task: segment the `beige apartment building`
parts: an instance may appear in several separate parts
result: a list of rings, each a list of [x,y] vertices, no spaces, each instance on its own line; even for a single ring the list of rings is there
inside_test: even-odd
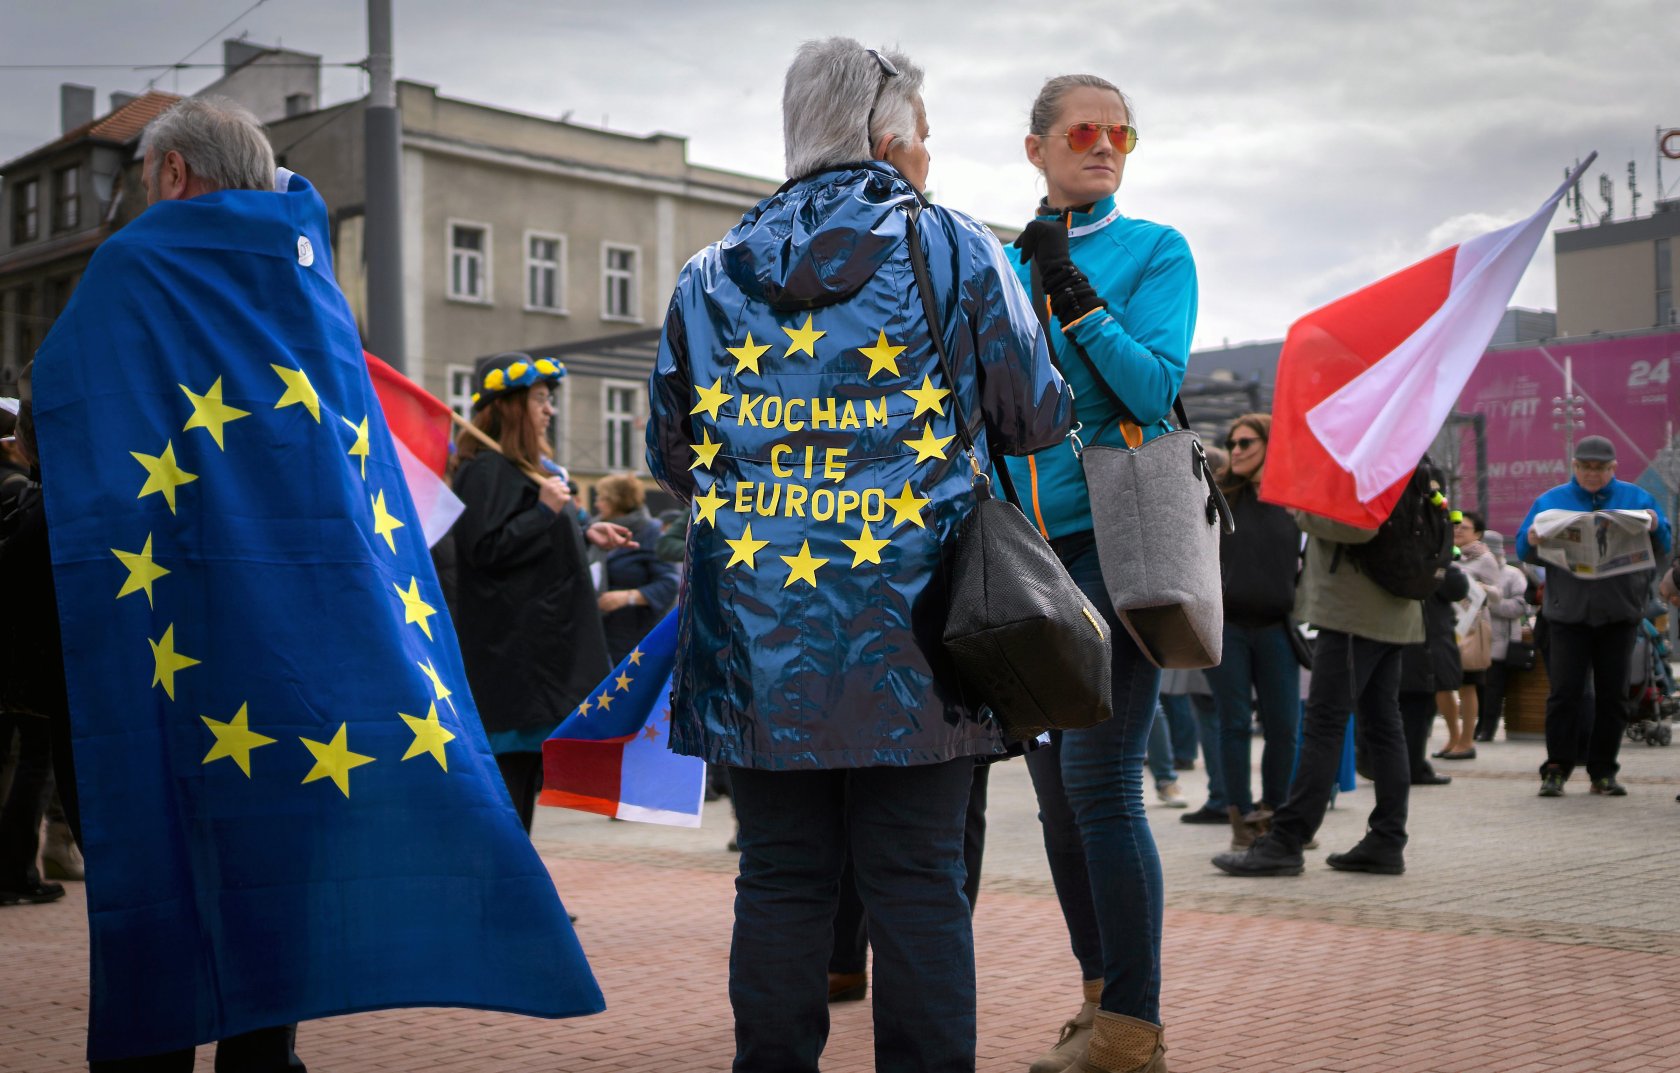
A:
[[[1558,310],[1557,331],[1560,337],[1680,325],[1674,297],[1674,280],[1680,276],[1680,198],[1657,202],[1653,215],[1554,232]]]

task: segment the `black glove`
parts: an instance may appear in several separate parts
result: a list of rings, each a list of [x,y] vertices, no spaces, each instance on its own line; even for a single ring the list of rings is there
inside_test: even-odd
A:
[[[1021,253],[1023,264],[1031,264],[1036,258],[1040,281],[1056,318],[1064,325],[1072,323],[1095,309],[1107,307],[1085,276],[1073,263],[1069,251],[1067,231],[1062,222],[1036,219],[1028,224],[1013,244]]]

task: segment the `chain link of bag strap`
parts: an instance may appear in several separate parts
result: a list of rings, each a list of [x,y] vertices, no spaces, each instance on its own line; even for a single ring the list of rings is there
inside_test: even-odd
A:
[[[1220,524],[1223,534],[1235,533],[1234,517],[1216,479],[1198,436],[1193,451],[1193,465],[1209,489],[1206,510],[1208,522]],[[1083,346],[1065,333],[1060,333],[1085,364],[1098,388],[1109,398],[1120,412],[1118,423],[1129,447],[1135,450],[1143,443],[1133,444],[1126,431],[1128,422],[1142,433],[1141,424],[1115,390],[1102,375]],[[1047,350],[1053,364],[1062,372],[1055,345],[1047,299],[1043,287],[1038,265],[1035,260],[1029,266],[1031,285],[1031,303],[1045,333]],[[1190,431],[1190,424],[1180,395],[1175,394],[1171,408],[1182,430]]]

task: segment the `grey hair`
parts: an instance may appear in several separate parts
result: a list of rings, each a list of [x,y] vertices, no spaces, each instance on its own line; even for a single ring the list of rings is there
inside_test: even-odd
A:
[[[1079,88],[1094,88],[1115,93],[1121,100],[1129,125],[1137,127],[1137,120],[1131,99],[1111,82],[1096,75],[1075,74],[1053,77],[1045,82],[1033,104],[1029,116],[1029,133],[1040,136],[1051,134],[1050,128],[1061,112],[1063,100],[1070,91]]]
[[[262,123],[250,110],[231,100],[213,97],[187,97],[150,122],[142,134],[141,153],[153,152],[153,169],[167,152],[178,152],[192,173],[213,189],[250,190],[270,190],[274,189],[275,156]]]
[[[834,37],[801,45],[785,76],[783,113],[786,171],[793,179],[838,166],[872,159],[872,148],[885,136],[911,144],[919,139],[916,114],[925,72],[897,50],[878,50],[900,74],[887,78],[878,62],[860,42],[850,38]]]

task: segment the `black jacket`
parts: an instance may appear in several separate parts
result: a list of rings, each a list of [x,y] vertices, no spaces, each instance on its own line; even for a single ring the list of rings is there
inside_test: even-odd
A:
[[[678,587],[678,570],[675,563],[662,560],[657,551],[663,528],[643,509],[613,521],[630,529],[637,547],[617,549],[604,554],[605,578],[602,591],[637,589],[649,603],[625,607],[603,616],[609,657],[616,666],[660,620],[676,599]],[[598,550],[592,548],[591,557],[602,556]]]
[[[1254,484],[1248,482],[1227,497],[1235,523],[1235,532],[1222,537],[1220,552],[1225,621],[1235,625],[1253,627],[1269,625],[1289,619],[1294,607],[1302,535],[1289,510],[1259,500]]]
[[[453,484],[466,509],[455,525],[457,628],[468,681],[487,732],[558,724],[611,670],[594,587],[590,581],[583,536],[573,511],[554,513],[539,503],[537,486],[501,454],[485,450],[462,464]]]
[[[5,593],[0,619],[0,709],[68,720],[68,704],[56,596],[47,531],[45,506],[39,485],[31,481],[24,484],[10,483],[0,515],[0,592]]]
[[[1449,566],[1435,593],[1422,602],[1425,643],[1406,646],[1402,654],[1401,693],[1430,693],[1458,688],[1462,683],[1462,665],[1455,634],[1456,610],[1453,603],[1468,596],[1470,583],[1467,575],[1456,566]]]

